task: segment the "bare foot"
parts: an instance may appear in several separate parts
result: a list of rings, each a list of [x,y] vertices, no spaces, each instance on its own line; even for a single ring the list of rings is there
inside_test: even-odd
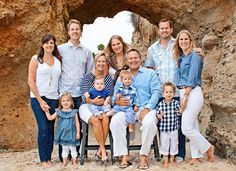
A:
[[[193,158],[189,160],[188,163],[188,164],[193,165],[199,163],[200,163],[200,162],[199,158]]]
[[[214,156],[215,158],[214,153],[214,147],[212,144],[207,151],[207,155],[208,159],[209,162],[213,162],[214,160]]]
[[[164,160],[163,168],[168,168],[169,164],[168,159],[166,160]]]
[[[168,168],[169,164],[169,161],[168,156],[165,155],[163,158],[164,160],[163,166],[164,168]]]
[[[42,162],[41,165],[43,168],[50,168],[51,166],[46,162]]]
[[[72,164],[75,165],[77,164],[77,158],[76,157],[74,158],[73,156],[72,160]]]
[[[48,165],[51,167],[52,166],[52,162],[51,161],[47,161]]]
[[[63,158],[63,166],[64,168],[67,164],[67,158]]]
[[[171,166],[176,166],[177,164],[175,160],[170,160]]]

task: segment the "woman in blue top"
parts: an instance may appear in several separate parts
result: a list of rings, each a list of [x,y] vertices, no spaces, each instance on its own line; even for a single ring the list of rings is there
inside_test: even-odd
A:
[[[199,159],[203,157],[203,153],[207,153],[208,161],[213,162],[214,160],[214,146],[209,143],[202,135],[199,130],[198,119],[198,115],[202,108],[204,99],[203,94],[201,88],[201,76],[203,65],[203,60],[196,52],[192,51],[195,46],[192,36],[190,32],[186,30],[181,30],[177,36],[175,46],[174,44],[173,52],[179,67],[179,80],[177,84],[178,89],[180,90],[181,106],[184,110],[182,114],[182,131],[184,135],[190,139],[191,156],[192,158],[189,162],[191,165],[199,162]]]

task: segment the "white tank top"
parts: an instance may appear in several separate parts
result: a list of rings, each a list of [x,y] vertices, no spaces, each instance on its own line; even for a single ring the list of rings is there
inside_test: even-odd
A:
[[[48,98],[49,99],[59,99],[58,86],[58,82],[61,72],[61,64],[59,60],[55,57],[54,58],[54,64],[51,66],[50,66],[44,62],[42,64],[38,62],[38,66],[36,72],[36,85],[39,92],[40,96],[44,96]],[[35,97],[31,90],[30,95],[30,97]],[[36,55],[31,58],[33,58],[37,60],[37,56]]]

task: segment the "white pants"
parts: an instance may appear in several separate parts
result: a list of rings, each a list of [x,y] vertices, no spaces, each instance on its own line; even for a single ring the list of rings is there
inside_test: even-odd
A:
[[[89,119],[93,116],[93,114],[90,110],[89,108],[89,104],[85,103],[86,104],[82,104],[79,109],[79,114],[80,118],[88,124]]]
[[[204,99],[203,98],[203,94],[201,88],[198,86],[191,90],[187,100],[187,105],[183,113],[182,114],[182,131],[185,136],[190,139],[190,146],[191,154],[192,158],[199,158],[203,157],[203,153],[204,153],[209,149],[210,145],[210,144],[202,135],[199,130],[198,119],[198,115],[200,112],[202,108]],[[185,90],[186,89],[181,89],[180,92],[180,97],[182,100]]]
[[[113,138],[114,156],[128,155],[127,143],[126,136],[126,130],[128,123],[126,122],[125,113],[123,112],[118,112],[112,117],[110,125],[110,129],[112,133]],[[141,140],[142,145],[140,150],[140,154],[143,155],[148,155],[151,146],[153,142],[154,137],[157,133],[157,125],[156,110],[152,110],[144,117],[141,123],[142,123],[140,130],[142,131]],[[136,115],[138,119],[138,117],[139,111]]]
[[[174,155],[178,154],[178,128],[177,130],[170,132],[162,132],[161,130],[160,135],[160,148],[159,150],[161,154],[166,155]]]
[[[67,158],[67,157],[69,153],[70,150],[71,152],[71,154],[72,158],[76,158],[77,157],[77,153],[76,148],[75,146],[62,145],[62,158]]]

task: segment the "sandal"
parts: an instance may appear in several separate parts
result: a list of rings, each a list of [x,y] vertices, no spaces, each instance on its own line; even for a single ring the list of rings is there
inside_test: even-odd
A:
[[[121,165],[120,163],[119,168],[123,169],[128,167],[128,166],[132,164],[133,163],[129,162],[129,156],[123,156],[122,158]]]
[[[102,158],[102,156],[98,154],[98,150],[95,155],[95,159],[96,161],[100,161]]]
[[[145,164],[139,164],[137,168],[140,169],[145,170],[149,168],[149,166],[146,162]]]
[[[148,162],[147,161],[147,157],[143,155],[140,156],[140,161],[137,168],[140,169],[144,170],[149,168]]]
[[[132,165],[132,163],[128,161],[127,163],[121,163],[119,166],[119,168],[123,169],[128,167],[128,166]]]

